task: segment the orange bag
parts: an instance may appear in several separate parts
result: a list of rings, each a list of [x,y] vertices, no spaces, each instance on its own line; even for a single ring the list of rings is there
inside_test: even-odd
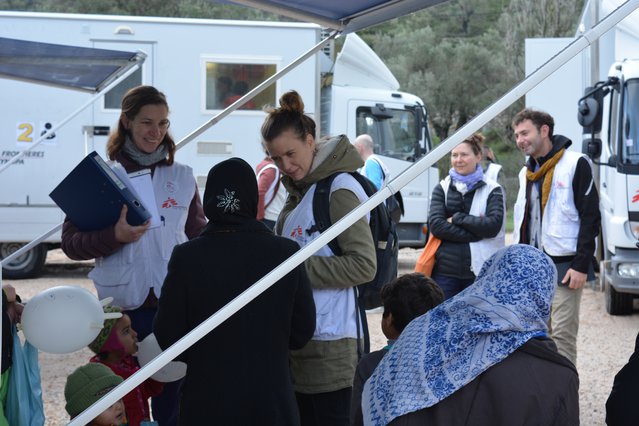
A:
[[[421,255],[420,256],[415,266],[414,272],[420,272],[427,276],[431,276],[432,272],[435,262],[435,255],[441,243],[440,239],[431,233]]]

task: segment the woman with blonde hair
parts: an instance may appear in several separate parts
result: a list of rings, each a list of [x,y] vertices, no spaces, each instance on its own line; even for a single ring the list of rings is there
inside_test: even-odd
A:
[[[473,283],[484,261],[505,245],[505,196],[502,188],[497,182],[485,178],[481,167],[483,136],[477,133],[462,142],[451,151],[451,168],[448,175],[434,188],[431,199],[428,223],[430,233],[440,239],[441,243],[435,255],[435,262],[431,276],[443,290],[447,300]]]

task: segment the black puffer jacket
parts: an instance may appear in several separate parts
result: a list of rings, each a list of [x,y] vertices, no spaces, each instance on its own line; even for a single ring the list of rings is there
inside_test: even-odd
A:
[[[431,199],[429,217],[429,232],[441,239],[442,242],[436,254],[436,260],[433,273],[461,279],[474,279],[479,271],[471,272],[471,257],[469,243],[479,241],[485,238],[494,238],[499,232],[503,223],[504,207],[503,189],[499,187],[494,189],[488,196],[485,217],[471,216],[469,213],[476,190],[486,183],[482,181],[472,190],[463,195],[450,183],[446,200],[441,183],[435,187]],[[452,224],[446,220],[452,216]]]

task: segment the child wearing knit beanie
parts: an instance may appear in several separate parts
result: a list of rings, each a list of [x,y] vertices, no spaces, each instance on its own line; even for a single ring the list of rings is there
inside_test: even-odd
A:
[[[64,391],[65,398],[66,402],[65,409],[72,419],[81,413],[96,402],[124,380],[118,376],[105,366],[97,363],[90,363],[76,369],[72,374],[68,376]],[[118,426],[126,424],[126,419],[123,401],[119,400],[90,422],[88,426]]]
[[[91,358],[91,362],[103,364],[108,367],[117,375],[125,380],[141,368],[133,356],[137,351],[137,333],[132,329],[129,315],[123,314],[120,318],[105,320],[103,328],[98,336],[88,346],[96,355]],[[150,420],[150,411],[148,399],[161,393],[163,384],[150,378],[123,397],[129,426],[139,426],[142,422]],[[104,312],[122,312],[120,307],[105,307]]]

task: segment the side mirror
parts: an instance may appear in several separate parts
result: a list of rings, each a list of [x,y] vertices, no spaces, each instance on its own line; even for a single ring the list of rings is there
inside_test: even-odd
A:
[[[617,167],[617,156],[618,155],[614,154],[609,157],[607,165],[611,167]]]
[[[593,98],[590,97],[585,99],[580,100],[578,104],[578,112],[577,119],[579,123],[582,127],[591,127],[595,122],[599,113],[599,103]]]
[[[602,127],[603,111],[602,105],[603,105],[605,95],[610,91],[606,84],[603,82],[599,82],[593,87],[587,87],[585,90],[585,95],[578,102],[578,110],[577,119],[579,123],[583,128],[583,134],[592,134],[599,133]]]
[[[592,159],[597,159],[601,156],[602,148],[602,143],[601,139],[597,138],[588,138],[583,140],[582,145],[582,152],[588,155]]]

